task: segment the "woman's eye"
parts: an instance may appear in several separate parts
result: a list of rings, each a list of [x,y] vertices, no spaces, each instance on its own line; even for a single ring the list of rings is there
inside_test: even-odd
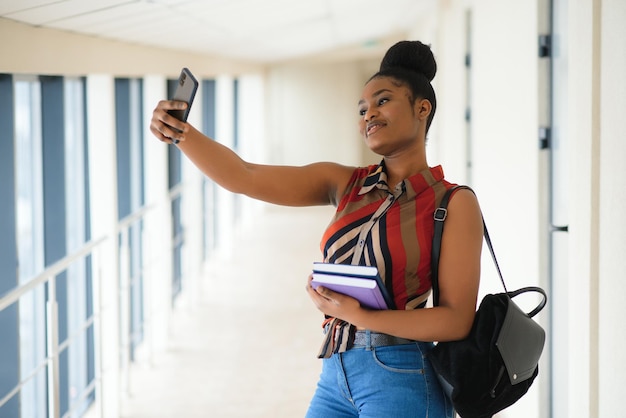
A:
[[[381,106],[390,100],[388,97],[382,97],[376,101],[376,106]],[[364,116],[367,113],[368,109],[366,108],[359,108],[358,112],[360,116]]]

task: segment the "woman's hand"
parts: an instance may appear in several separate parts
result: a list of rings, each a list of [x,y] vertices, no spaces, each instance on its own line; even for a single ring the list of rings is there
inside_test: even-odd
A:
[[[335,292],[320,285],[316,290],[311,285],[312,275],[310,275],[307,282],[306,289],[312,301],[321,312],[327,315],[352,323],[359,317],[363,310],[358,300],[349,296]]]
[[[185,136],[189,131],[189,125],[186,123],[179,120],[168,113],[168,110],[182,110],[187,107],[187,103],[179,101],[174,101],[162,100],[157,105],[153,112],[150,127],[151,132],[162,142],[170,143],[176,143],[186,140]]]

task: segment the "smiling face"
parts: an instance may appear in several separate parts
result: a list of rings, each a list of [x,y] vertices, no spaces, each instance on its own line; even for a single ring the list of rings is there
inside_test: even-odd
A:
[[[370,149],[377,154],[384,156],[390,156],[400,152],[417,148],[424,146],[426,119],[430,111],[430,104],[428,100],[420,99],[413,101],[409,89],[388,76],[371,79],[365,87],[361,98],[358,104],[359,120],[359,129]]]

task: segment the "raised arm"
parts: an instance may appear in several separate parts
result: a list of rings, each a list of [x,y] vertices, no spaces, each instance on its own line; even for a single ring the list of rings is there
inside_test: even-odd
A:
[[[221,186],[230,191],[275,204],[291,206],[305,206],[334,204],[341,196],[355,168],[327,162],[317,163],[299,167],[255,164],[245,161],[229,148],[209,138],[189,124],[180,121],[168,114],[166,110],[183,108],[187,105],[183,102],[161,101],[154,110],[150,128],[153,134],[162,141],[170,143],[174,140],[178,140],[178,147],[202,172]]]

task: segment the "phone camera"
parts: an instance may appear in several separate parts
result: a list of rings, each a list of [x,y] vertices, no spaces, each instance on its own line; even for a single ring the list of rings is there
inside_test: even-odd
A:
[[[179,80],[179,84],[182,85],[183,85],[185,80],[186,80],[186,75],[187,74],[183,73],[180,78]]]

